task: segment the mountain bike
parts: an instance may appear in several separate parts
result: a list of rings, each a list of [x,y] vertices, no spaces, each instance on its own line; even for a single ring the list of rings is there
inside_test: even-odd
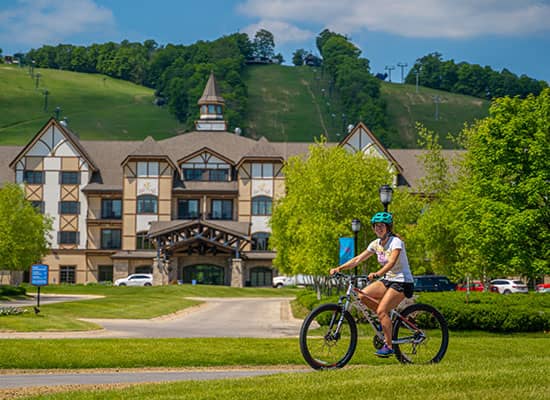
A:
[[[361,302],[358,295],[366,296],[372,301],[378,303],[376,299],[366,295],[358,285],[362,282],[371,283],[366,275],[346,275],[338,273],[332,276],[341,279],[347,287],[345,295],[341,296],[338,303],[323,304],[314,309],[304,320],[300,332],[300,349],[305,360],[313,369],[334,369],[344,367],[351,359],[355,351],[359,339],[370,338],[368,327],[369,324],[374,332],[372,343],[375,349],[380,349],[384,343],[384,335],[376,313]],[[398,360],[403,363],[415,363],[419,364],[438,363],[445,355],[449,340],[448,326],[444,317],[436,308],[427,304],[416,303],[406,306],[401,311],[399,306],[390,313],[393,330],[392,345]]]

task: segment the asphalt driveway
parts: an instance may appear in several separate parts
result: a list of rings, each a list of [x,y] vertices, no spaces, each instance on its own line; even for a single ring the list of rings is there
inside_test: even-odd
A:
[[[125,319],[85,319],[104,327],[98,331],[56,332],[0,332],[0,339],[13,338],[159,338],[227,337],[277,338],[282,337],[298,337],[301,321],[292,317],[289,298],[193,298],[204,302],[203,304],[172,315],[147,320]]]

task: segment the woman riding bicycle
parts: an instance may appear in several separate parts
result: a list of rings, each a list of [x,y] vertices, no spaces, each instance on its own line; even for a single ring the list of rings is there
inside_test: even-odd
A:
[[[393,224],[393,219],[391,214],[387,212],[378,212],[372,217],[371,222],[374,231],[378,239],[371,242],[365,251],[343,264],[330,270],[331,275],[340,271],[356,267],[360,263],[375,254],[381,266],[379,270],[368,275],[368,279],[372,280],[382,277],[384,278],[369,285],[362,291],[366,296],[360,296],[362,302],[377,313],[386,341],[383,347],[376,351],[376,355],[380,357],[388,357],[394,354],[392,343],[392,322],[389,314],[391,310],[398,306],[405,297],[412,297],[414,284],[407,257],[404,242],[392,232]],[[378,304],[370,300],[367,296],[378,300]]]

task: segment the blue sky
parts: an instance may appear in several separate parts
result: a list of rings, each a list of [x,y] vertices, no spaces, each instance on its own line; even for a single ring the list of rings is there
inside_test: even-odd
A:
[[[226,34],[245,31],[252,37],[257,30],[264,28],[274,33],[277,51],[290,63],[293,51],[299,48],[315,51],[315,36],[325,28],[348,35],[370,61],[372,72],[384,72],[385,66],[407,63],[406,72],[416,59],[434,51],[442,53],[444,58],[489,66],[499,71],[504,67],[519,75],[523,74],[550,82],[550,0],[392,0],[388,1],[374,0],[170,0],[143,1],[138,0],[0,0],[0,45],[4,55],[27,51],[45,44],[54,45],[61,43],[84,45],[109,41],[119,42],[125,39],[142,42],[151,38],[160,44],[191,44],[199,40],[212,40]],[[401,81],[401,70],[397,67],[392,73],[392,81]]]

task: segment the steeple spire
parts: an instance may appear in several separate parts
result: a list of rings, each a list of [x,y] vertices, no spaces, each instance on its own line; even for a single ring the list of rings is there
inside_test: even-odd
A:
[[[198,101],[198,105],[200,106],[200,119],[195,122],[197,132],[198,131],[226,131],[226,123],[223,117],[223,107],[225,104],[223,97],[222,98],[213,72],[211,72],[202,96]]]

